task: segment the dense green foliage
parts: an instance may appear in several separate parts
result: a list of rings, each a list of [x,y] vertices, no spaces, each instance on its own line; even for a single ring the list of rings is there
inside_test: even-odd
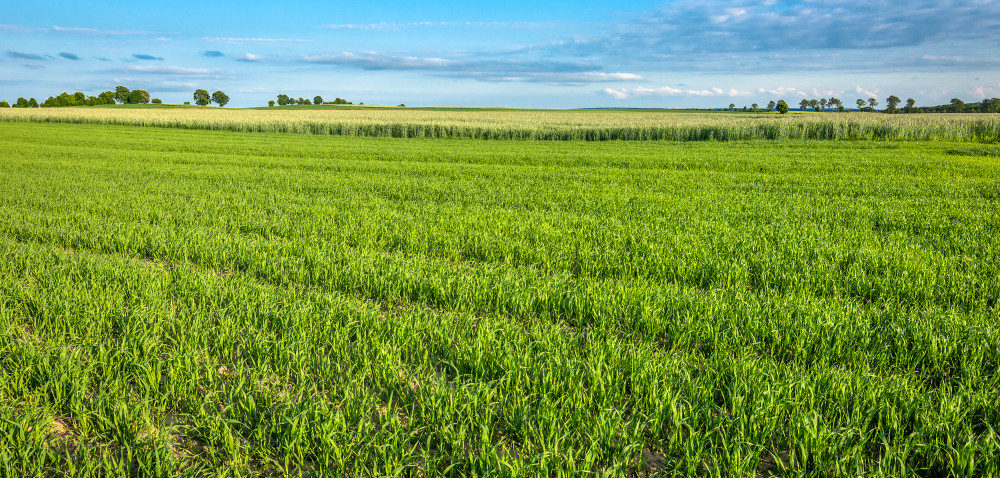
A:
[[[1000,317],[1000,185],[996,157],[948,155],[957,142],[531,142],[294,136],[90,125],[0,123],[0,357],[0,476],[32,476],[56,469],[72,475],[412,475],[555,476],[581,472],[628,474],[842,476],[996,476],[1000,471]]]
[[[212,93],[212,102],[216,103],[220,107],[224,107],[230,100],[229,96],[221,90],[219,90]]]
[[[956,98],[946,105],[941,105],[914,108],[916,112],[933,113],[997,113],[1000,109],[1000,98],[987,98],[979,102],[967,103],[960,99]]]
[[[150,102],[150,96],[147,90],[137,89],[131,91],[128,96],[128,104],[145,104]]]
[[[328,102],[323,99],[321,95],[317,95],[311,100],[301,97],[296,99],[284,94],[279,94],[277,97],[277,103],[279,106],[302,105],[321,105],[325,104],[346,105],[353,105],[354,103],[338,97],[335,100]],[[270,107],[275,105],[274,100],[270,100],[268,103]]]
[[[26,99],[20,98],[15,103],[15,107],[23,108],[85,106],[113,105],[117,102],[125,104],[149,103],[149,94],[144,90],[131,91],[122,85],[115,90],[118,92],[106,91],[96,96],[89,96],[79,91],[72,94],[64,92],[56,96],[50,96],[41,104],[34,98]],[[0,108],[11,106],[5,101],[0,101]]]
[[[197,105],[201,106],[205,106],[211,103],[212,100],[210,95],[207,90],[203,89],[197,89],[193,94],[193,99]]]

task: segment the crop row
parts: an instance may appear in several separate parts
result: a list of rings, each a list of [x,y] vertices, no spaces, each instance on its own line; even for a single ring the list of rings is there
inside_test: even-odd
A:
[[[856,114],[772,114],[617,111],[476,111],[363,109],[285,110],[174,108],[126,109],[101,108],[0,109],[0,121],[106,124],[247,132],[284,133],[404,138],[466,138],[496,140],[610,141],[615,140],[641,141],[656,140],[687,141],[716,141],[810,139],[823,140],[935,140],[993,142],[1000,141],[1000,114],[934,114],[912,115]]]

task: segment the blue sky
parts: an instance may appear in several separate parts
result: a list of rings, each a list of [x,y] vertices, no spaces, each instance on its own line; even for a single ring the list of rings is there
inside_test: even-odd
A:
[[[421,2],[392,0],[375,2],[255,2],[178,0],[173,2],[85,2],[69,1],[7,2],[0,18],[0,99],[11,101],[19,96],[45,98],[64,91],[96,94],[119,85],[144,89],[167,102],[189,101],[195,88],[227,91],[233,106],[261,106],[281,92],[294,97],[339,97],[373,104],[514,106],[519,107],[719,107],[734,103],[740,106],[782,98],[796,105],[800,99],[836,96],[851,106],[856,98],[914,97],[919,104],[943,104],[955,96],[968,101],[1000,96],[1000,2],[993,0],[941,1],[828,0],[784,1],[697,0],[612,2],[596,1]]]

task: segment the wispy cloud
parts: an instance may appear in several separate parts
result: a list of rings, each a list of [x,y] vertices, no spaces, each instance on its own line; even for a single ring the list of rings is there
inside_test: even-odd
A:
[[[12,58],[18,59],[29,60],[39,60],[44,61],[46,58],[41,55],[31,53],[27,53],[13,50],[8,50],[7,55]]]
[[[223,57],[226,55],[222,52],[217,50],[207,50],[209,51],[204,51],[202,55],[206,57]]]
[[[129,66],[122,69],[124,71],[134,73],[162,75],[211,78],[212,77],[218,77],[218,71],[204,68],[188,68],[173,66],[147,65]]]
[[[483,55],[471,55],[473,58],[465,57],[450,58],[395,55],[371,51],[343,52],[332,54],[303,56],[303,62],[353,67],[368,70],[424,71],[434,75],[470,79],[491,82],[544,82],[564,84],[582,84],[598,82],[625,81],[643,81],[642,77],[637,74],[621,72],[604,72],[598,67],[592,64],[580,62],[569,62],[547,59],[480,59]]]
[[[442,70],[455,66],[456,62],[441,58],[433,57],[395,56],[369,51],[362,52],[343,52],[335,54],[321,55],[307,55],[302,58],[305,62],[338,65],[347,65],[369,70]]]
[[[697,90],[695,89],[681,89],[668,86],[653,88],[639,87],[630,89],[624,88],[620,89],[604,88],[602,92],[616,99],[627,99],[646,96],[677,96],[700,97],[739,97],[752,95],[749,91],[738,90],[733,88],[725,89],[717,87]]]
[[[232,44],[264,44],[287,43],[308,43],[313,40],[301,39],[273,38],[245,38],[223,37],[203,37],[202,40],[210,42]]]
[[[198,82],[170,79],[163,80],[156,77],[144,77],[140,78],[128,77],[115,77],[112,82],[119,85],[136,85],[136,87],[145,89],[154,95],[166,92],[182,93],[184,92],[191,93],[197,88],[201,87]]]
[[[139,60],[156,61],[164,61],[164,57],[158,57],[153,55],[145,54],[134,54],[131,56]]]
[[[66,59],[72,60],[76,61],[81,59],[79,56],[75,54],[67,52],[60,52],[59,56]]]
[[[631,73],[616,72],[612,73],[598,72],[559,72],[533,71],[510,73],[506,73],[502,71],[460,71],[444,75],[449,76],[469,78],[489,82],[526,82],[547,83],[569,85],[582,85],[592,83],[621,82],[633,82],[646,80],[641,76]]]
[[[60,33],[87,36],[136,36],[159,35],[163,35],[164,32],[149,31],[141,30],[105,30],[93,28],[75,27],[68,27],[52,26],[51,31]]]
[[[353,24],[329,24],[321,26],[324,28],[338,30],[377,31],[396,31],[409,28],[431,27],[450,28],[490,28],[514,30],[521,29],[531,29],[554,28],[559,24],[548,22],[504,22],[500,21],[490,22],[441,22],[423,21],[421,22],[388,22]]]
[[[259,62],[264,61],[265,58],[263,56],[250,53],[246,53],[236,58],[237,61],[246,62]]]
[[[46,29],[42,29],[29,27],[21,25],[11,24],[0,24],[0,32],[11,33],[31,33],[43,31],[46,31]]]

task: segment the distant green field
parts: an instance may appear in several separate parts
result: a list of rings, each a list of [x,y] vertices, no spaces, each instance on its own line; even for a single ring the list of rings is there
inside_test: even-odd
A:
[[[877,113],[799,113],[783,115],[766,113],[609,109],[579,110],[541,110],[494,108],[415,108],[323,105],[241,109],[192,106],[116,105],[107,107],[40,108],[0,108],[0,122],[52,122],[82,124],[106,124],[247,132],[406,138],[463,138],[495,140],[595,141],[738,141],[762,139],[773,140],[938,140],[1000,143],[1000,114],[926,114],[892,115]]]
[[[1000,476],[1000,158],[948,153],[971,148],[967,142],[779,141],[683,142],[482,141],[467,139],[407,139],[250,133],[84,124],[0,122],[0,476],[668,476]]]

